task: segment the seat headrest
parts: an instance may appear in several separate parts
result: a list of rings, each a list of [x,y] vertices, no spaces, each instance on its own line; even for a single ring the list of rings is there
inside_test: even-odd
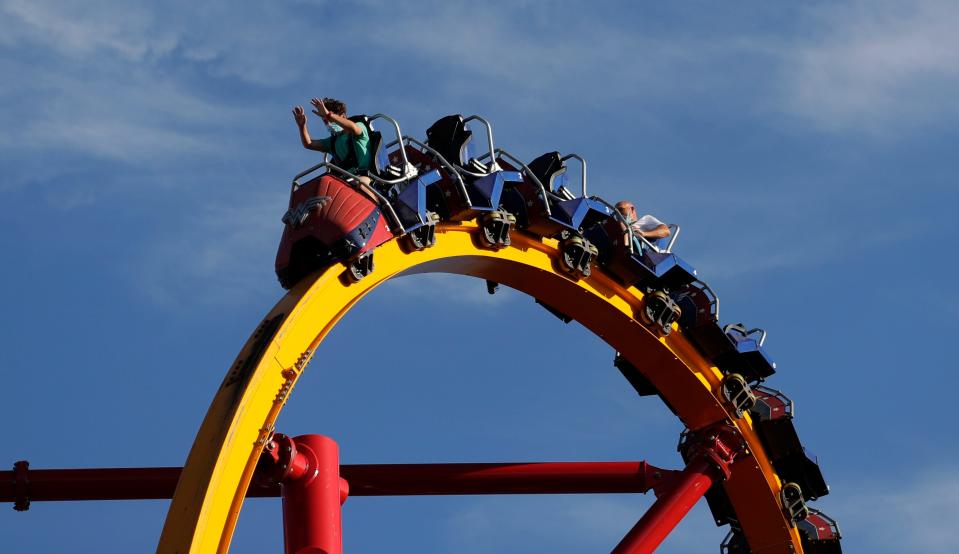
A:
[[[427,129],[427,145],[439,152],[447,161],[459,165],[464,165],[468,161],[462,158],[465,154],[465,147],[472,137],[472,131],[465,125],[463,116],[459,114],[442,117]]]
[[[531,171],[540,181],[548,191],[553,190],[553,181],[557,176],[562,174],[566,169],[566,165],[562,162],[560,153],[555,151],[546,153],[538,157],[529,163],[528,166]]]
[[[357,114],[346,118],[356,123],[361,123],[366,126],[368,131],[372,131],[373,129],[370,119],[370,117],[364,114]]]

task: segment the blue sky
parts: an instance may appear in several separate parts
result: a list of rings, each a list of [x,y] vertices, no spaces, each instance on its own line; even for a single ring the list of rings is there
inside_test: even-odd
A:
[[[797,426],[806,445],[819,455],[833,492],[817,505],[841,521],[848,552],[959,551],[952,506],[959,484],[952,394],[958,382],[949,350],[959,323],[959,297],[946,278],[955,271],[957,180],[959,65],[956,60],[959,7],[946,1],[715,5],[547,2],[290,2],[248,3],[4,1],[0,1],[0,271],[2,406],[8,432],[0,460],[28,459],[36,468],[181,465],[216,387],[249,333],[281,294],[272,267],[291,176],[317,159],[299,146],[289,108],[314,96],[341,96],[355,113],[389,112],[414,136],[443,114],[479,113],[494,121],[496,143],[527,159],[549,150],[579,153],[589,160],[590,189],[608,199],[632,198],[642,210],[683,226],[677,249],[721,295],[724,321],[765,327],[779,371],[769,383],[797,400]],[[681,426],[657,400],[637,397],[612,366],[609,348],[575,324],[566,327],[522,295],[508,290],[489,298],[482,282],[452,276],[423,276],[391,282],[363,301],[325,341],[277,425],[286,434],[325,433],[340,441],[344,463],[465,461],[645,459],[670,468],[682,463],[673,449]],[[650,498],[627,496],[350,499],[344,509],[346,546],[351,552],[608,552],[650,503]],[[27,513],[0,510],[4,552],[141,552],[155,548],[167,502],[124,503],[37,504]],[[241,515],[233,552],[277,551],[282,541],[278,501],[253,500]],[[713,552],[724,534],[699,506],[663,546],[666,552]]]

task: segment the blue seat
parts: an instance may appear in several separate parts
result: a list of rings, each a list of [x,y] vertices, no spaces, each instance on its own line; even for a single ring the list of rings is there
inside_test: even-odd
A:
[[[771,359],[763,348],[766,332],[757,328],[748,330],[741,324],[730,324],[723,329],[735,347],[734,351],[721,354],[715,360],[719,368],[726,373],[739,373],[749,382],[759,382],[775,373],[776,364]]]
[[[427,131],[427,154],[439,158],[433,166],[435,168],[452,168],[458,175],[450,177],[459,180],[464,186],[466,199],[454,194],[444,194],[432,197],[434,202],[447,204],[440,211],[448,218],[454,220],[470,219],[483,212],[496,212],[500,210],[502,193],[506,184],[522,182],[522,177],[517,171],[502,171],[492,160],[493,155],[492,130],[488,121],[477,115],[464,118],[460,113],[438,119]],[[491,159],[487,165],[473,155],[471,141],[474,135],[467,124],[472,121],[479,121],[486,126],[489,151],[485,157]],[[441,183],[441,187],[446,186],[451,188],[452,183]]]
[[[685,333],[708,359],[713,360],[719,356],[733,351],[735,346],[719,324],[719,298],[705,282],[697,280],[687,285],[672,290],[669,294],[681,309],[681,316],[678,322]]]
[[[751,409],[754,424],[765,451],[783,482],[793,482],[800,486],[804,500],[813,500],[829,493],[829,488],[825,481],[816,456],[804,448],[795,429],[793,418],[793,402],[779,391],[763,386],[756,386],[753,390],[756,397],[756,403]]]
[[[423,225],[429,224],[431,220],[427,206],[427,188],[440,180],[440,174],[438,170],[433,170],[425,174],[418,176],[415,181],[411,182],[396,195],[393,204],[406,232],[411,232]]]

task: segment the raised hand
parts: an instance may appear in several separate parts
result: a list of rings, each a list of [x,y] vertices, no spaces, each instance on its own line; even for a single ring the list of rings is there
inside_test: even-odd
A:
[[[307,118],[304,111],[303,107],[299,106],[295,106],[293,109],[294,118],[297,124],[301,128],[305,126],[307,122]]]
[[[314,106],[313,113],[323,118],[325,122],[328,118],[330,113],[322,100],[318,98],[313,98],[310,103]]]

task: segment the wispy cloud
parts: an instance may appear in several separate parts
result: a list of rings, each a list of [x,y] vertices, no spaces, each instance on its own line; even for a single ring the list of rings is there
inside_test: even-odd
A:
[[[884,135],[937,121],[943,115],[955,116],[959,111],[954,100],[959,92],[959,64],[955,53],[959,50],[959,36],[954,32],[959,24],[959,4],[942,0],[923,0],[916,2],[881,1],[875,2],[829,3],[811,11],[809,23],[812,32],[804,33],[802,40],[784,53],[786,109],[823,129],[848,132],[865,131]]]
[[[152,12],[139,6],[120,3],[95,1],[81,5],[68,2],[31,2],[23,0],[5,0],[0,6],[0,11],[5,13],[11,23],[0,42],[10,44],[20,40],[35,40],[55,49],[64,56],[75,59],[105,54],[115,54],[128,61],[141,61],[146,58],[166,55],[177,45],[176,33],[170,29],[160,29]]]
[[[922,552],[926,554],[951,554],[959,551],[959,529],[956,525],[954,505],[959,493],[959,467],[943,467],[936,469],[924,469],[907,476],[894,479],[884,476],[844,491],[836,491],[836,498],[829,497],[830,504],[837,507],[827,509],[828,514],[838,519],[849,546],[857,545],[856,551],[899,553],[904,552]]]
[[[255,298],[280,295],[271,269],[277,241],[276,229],[280,227],[278,214],[282,213],[284,199],[269,190],[256,195],[248,194],[243,197],[225,197],[219,202],[198,207],[189,220],[168,226],[144,251],[143,257],[136,260],[133,274],[136,287],[155,303],[168,308],[177,309],[195,305],[206,306],[238,305]]]

